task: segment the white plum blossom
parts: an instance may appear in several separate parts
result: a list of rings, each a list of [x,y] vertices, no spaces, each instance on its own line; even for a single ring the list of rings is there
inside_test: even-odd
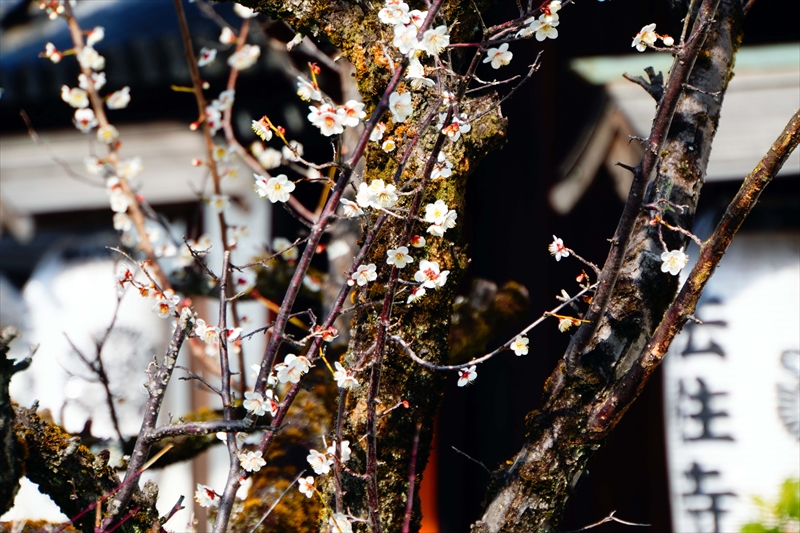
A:
[[[375,142],[380,142],[382,139],[387,127],[385,123],[381,122],[378,122],[370,134],[369,140]]]
[[[288,202],[291,192],[295,190],[296,186],[292,181],[288,180],[287,176],[283,174],[273,177],[268,178],[255,174],[254,175],[256,181],[255,189],[260,197],[269,199],[271,203],[282,202]]]
[[[537,40],[541,42],[548,38],[555,39],[558,37],[558,31],[555,27],[559,25],[558,15],[552,14],[551,15],[541,14],[538,19],[534,17],[529,18],[525,22],[529,26],[517,33],[517,37],[526,37],[534,33]]]
[[[271,147],[267,147],[261,149],[256,156],[259,163],[265,168],[269,170],[279,167],[282,163],[282,156],[281,151]]]
[[[548,249],[551,254],[559,262],[561,258],[565,258],[570,255],[569,251],[564,245],[562,239],[558,238],[553,234],[553,242],[548,245]]]
[[[109,198],[110,206],[112,210],[116,213],[125,213],[131,204],[130,198],[119,187],[110,191]]]
[[[229,158],[231,152],[230,151],[229,147],[216,145],[212,151],[212,159],[217,162],[226,162]]]
[[[349,520],[347,516],[342,513],[338,513],[338,512],[329,517],[328,524],[332,533],[352,533],[352,525]]]
[[[430,29],[425,31],[422,38],[419,42],[417,48],[424,51],[429,55],[437,55],[447,47],[450,43],[446,25],[440,25],[434,29]]]
[[[127,214],[123,213],[115,213],[113,217],[113,225],[115,230],[124,232],[129,231],[133,228],[133,221]]]
[[[459,377],[457,385],[460,387],[463,387],[474,381],[477,378],[476,365],[473,365],[468,368],[459,370]]]
[[[439,152],[437,158],[437,162],[435,163],[431,173],[431,180],[435,180],[441,178],[446,178],[451,176],[452,174],[453,163],[447,159],[447,155],[443,152]]]
[[[672,47],[674,44],[674,38],[668,35],[665,35],[661,36],[664,46],[668,47]]]
[[[104,165],[95,157],[86,157],[84,160],[84,165],[88,173],[95,176],[100,176],[104,175],[106,170]]]
[[[217,54],[217,50],[213,48],[208,48],[204,47],[200,50],[197,62],[197,66],[201,67],[205,66],[211,63],[215,60]]]
[[[118,175],[128,180],[133,179],[141,173],[143,169],[142,158],[138,156],[132,158],[126,159],[120,162],[118,166]]]
[[[487,54],[482,63],[487,63],[491,62],[491,66],[495,69],[498,69],[502,66],[507,66],[510,62],[513,56],[512,52],[508,51],[509,45],[508,43],[502,43],[499,48],[490,48],[487,50]]]
[[[350,446],[348,440],[342,440],[340,444],[340,460],[344,463],[350,460],[351,452]],[[327,452],[331,457],[335,457],[336,449],[335,443],[327,448]]]
[[[203,508],[218,507],[220,500],[220,496],[209,487],[201,484],[197,484],[197,488],[194,497],[196,502]]]
[[[416,9],[409,11],[410,25],[414,26],[418,30],[419,30],[427,17],[429,11],[422,11]]]
[[[238,3],[234,3],[233,9],[236,14],[240,17],[246,19],[256,17],[257,13],[252,9],[248,7],[242,5]]]
[[[343,212],[345,217],[351,218],[355,218],[363,215],[364,213],[360,206],[355,202],[345,199],[341,199],[340,202],[343,206]]]
[[[106,83],[106,74],[103,72],[94,72],[88,77],[82,73],[78,76],[79,82],[79,86],[81,89],[88,90],[90,81],[93,85],[95,90],[99,91]]]
[[[252,451],[240,452],[238,455],[241,467],[246,471],[251,472],[257,472],[267,463],[262,457],[262,452],[258,450],[256,451]]]
[[[219,329],[216,327],[208,324],[202,319],[197,319],[193,333],[207,344],[213,344],[219,340]]]
[[[232,54],[227,61],[228,65],[235,69],[240,71],[248,68],[255,64],[261,53],[261,48],[257,45],[253,45],[245,44],[242,49]]]
[[[81,51],[77,55],[77,60],[82,68],[98,71],[103,70],[105,66],[105,58],[97,53],[95,49],[91,46],[84,46]]]
[[[97,130],[96,135],[98,141],[107,144],[113,144],[119,136],[119,132],[113,125],[109,124],[108,125],[102,126]]]
[[[344,129],[344,112],[339,112],[331,104],[323,104],[319,106],[309,106],[310,113],[307,117],[310,122],[315,126],[319,128],[321,133],[326,136],[330,136],[336,134],[341,134]]]
[[[272,245],[273,253],[280,254],[283,259],[291,261],[298,259],[298,251],[291,241],[283,237],[277,237],[273,239]]]
[[[247,391],[244,395],[245,399],[242,405],[247,411],[252,413],[256,416],[264,416],[268,411],[273,418],[278,413],[278,404],[277,397],[274,396],[274,391],[270,389],[266,391],[264,396],[256,392]]]
[[[130,94],[130,88],[131,87],[127,86],[117,91],[116,91],[107,97],[106,102],[107,107],[114,110],[118,109],[122,109],[128,106],[131,99]]]
[[[284,161],[299,162],[301,157],[304,155],[304,147],[299,141],[293,140],[290,141],[288,146],[283,146],[281,149],[282,157]]]
[[[652,23],[643,27],[634,38],[631,46],[636,48],[640,52],[644,52],[648,46],[653,46],[659,35],[655,32],[656,24]]]
[[[292,383],[298,383],[303,374],[307,373],[311,366],[308,360],[305,356],[297,356],[293,354],[288,354],[284,359],[283,363],[275,365],[278,381],[281,383],[291,382]]]
[[[688,264],[689,256],[683,252],[683,248],[678,250],[666,251],[660,255],[662,261],[661,270],[663,272],[668,272],[672,275],[678,275],[683,268]]]
[[[358,126],[359,122],[366,117],[366,113],[364,110],[364,104],[353,100],[349,100],[336,111],[342,110],[344,115],[343,122],[344,125],[350,127],[354,127]]]
[[[416,248],[421,248],[425,246],[426,244],[426,240],[423,236],[419,235],[415,235],[411,238],[410,243],[411,245]]]
[[[444,132],[453,143],[458,141],[462,133],[467,133],[471,130],[471,126],[467,121],[466,115],[462,114],[460,117],[456,116],[452,117],[452,122],[448,125],[444,127],[444,123],[447,113],[441,113],[439,116],[439,129]]]
[[[360,207],[372,207],[376,209],[389,208],[393,207],[396,203],[398,199],[396,192],[396,187],[392,184],[385,185],[382,179],[374,180],[368,186],[364,181],[360,185],[356,197],[356,201]]]
[[[157,301],[151,310],[154,312],[161,318],[166,318],[172,314],[181,298],[177,295],[168,296],[164,294],[160,293],[157,296]]]
[[[89,106],[88,93],[82,89],[78,88],[69,88],[67,85],[63,85],[61,91],[61,99],[74,108],[85,108]]]
[[[409,264],[414,262],[414,258],[409,255],[409,249],[405,246],[401,246],[395,249],[391,249],[387,251],[387,263],[401,269]]]
[[[558,328],[561,333],[568,331],[573,325],[573,320],[570,318],[561,318],[558,323]]]
[[[224,195],[214,194],[209,199],[209,204],[216,213],[221,213],[230,206],[230,198],[228,195]]]
[[[409,11],[409,7],[406,3],[401,1],[388,3],[378,12],[378,16],[381,22],[394,26],[401,24],[407,24],[410,22]]]
[[[260,121],[252,120],[251,124],[251,128],[255,134],[265,142],[271,140],[273,134],[271,129],[266,122],[263,118]]]
[[[517,336],[510,345],[510,349],[518,356],[527,355],[529,350],[528,343],[529,345],[529,339],[525,336]]]
[[[417,37],[418,29],[413,25],[403,26],[405,25],[396,25],[394,28],[394,36],[392,44],[402,55],[410,54],[418,48],[419,44]]]
[[[219,108],[212,105],[206,106],[205,115],[205,120],[209,127],[211,135],[215,135],[219,130],[222,126],[222,114]]]
[[[451,209],[440,199],[436,203],[426,205],[426,211],[424,220],[433,224],[428,228],[427,232],[438,237],[442,237],[447,229],[455,228],[457,215],[456,211]]]
[[[298,483],[299,491],[303,494],[308,498],[312,497],[314,493],[314,478],[311,476],[303,478],[299,478]]]
[[[329,474],[330,470],[330,467],[334,462],[324,454],[321,453],[314,449],[310,449],[307,457],[307,461],[317,475]]]
[[[411,94],[407,92],[401,94],[394,92],[390,95],[389,102],[389,109],[392,114],[395,123],[403,123],[413,112],[413,107],[411,101]]]
[[[302,77],[303,76],[297,76],[297,95],[304,101],[321,101],[323,100],[321,91],[313,84]]]
[[[441,287],[445,284],[449,274],[449,270],[440,271],[439,263],[426,260],[421,260],[419,264],[419,269],[414,276],[415,281],[420,282],[423,288],[433,289]]]
[[[392,139],[388,139],[382,143],[381,147],[383,151],[389,153],[395,150],[396,146],[396,142]]]
[[[221,111],[224,111],[232,108],[235,98],[235,89],[230,89],[221,92],[218,98],[212,101],[212,105]]]
[[[82,108],[76,109],[73,120],[73,122],[77,129],[83,133],[87,133],[97,126],[98,124],[94,111],[90,108]]]
[[[353,273],[351,277],[348,281],[348,283],[351,287],[354,283],[362,287],[368,283],[377,279],[376,264],[369,264],[367,265],[359,265],[357,271]]]
[[[237,37],[233,31],[227,26],[223,28],[219,37],[219,43],[227,45],[234,43],[236,41]]]
[[[358,386],[359,384],[358,380],[354,377],[352,373],[345,368],[340,362],[336,361],[334,365],[336,369],[334,372],[334,378],[339,388],[346,389],[351,389]]]
[[[406,78],[411,80],[411,86],[415,89],[419,89],[423,86],[433,86],[436,84],[432,79],[425,77],[425,70],[418,58],[412,57],[409,62],[406,73]]]
[[[411,293],[408,297],[406,303],[410,304],[417,300],[426,294],[426,289],[422,286],[412,289]]]
[[[63,57],[63,53],[56,48],[52,42],[47,42],[45,48],[44,57],[50,59],[54,63],[59,63]]]
[[[449,208],[445,202],[440,199],[434,203],[430,203],[425,206],[425,214],[424,221],[434,224],[441,224],[444,220]]]

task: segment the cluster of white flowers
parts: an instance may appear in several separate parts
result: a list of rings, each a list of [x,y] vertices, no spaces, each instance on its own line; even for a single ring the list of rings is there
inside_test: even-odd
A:
[[[635,48],[640,52],[644,52],[649,47],[653,47],[658,39],[660,38],[665,47],[670,47],[674,45],[674,38],[668,35],[660,35],[655,31],[656,25],[654,22],[643,27],[636,35],[633,39],[631,46]]]
[[[497,48],[489,48],[486,53],[486,57],[484,58],[483,63],[491,63],[492,68],[498,69],[502,66],[507,66],[513,57],[513,52],[508,51],[509,45],[508,43],[503,43]]]
[[[268,389],[263,397],[260,393],[248,391],[244,395],[245,398],[242,405],[248,412],[253,414],[256,416],[264,416],[268,411],[272,417],[276,416],[279,407],[277,395],[276,397],[272,389]]]
[[[309,106],[310,113],[307,118],[315,127],[319,128],[321,133],[326,136],[331,136],[336,134],[340,134],[344,131],[344,127],[356,127],[366,116],[363,103],[354,100],[350,100],[341,106],[334,106],[329,103],[322,103],[318,106]]]
[[[156,302],[152,308],[152,310],[160,318],[166,318],[175,314],[177,305],[180,302],[181,298],[168,290],[161,293],[156,293]]]
[[[228,65],[234,69],[239,71],[244,70],[254,65],[260,56],[262,49],[257,45],[244,44],[240,50],[233,53],[227,60]]]
[[[220,329],[215,326],[208,324],[202,319],[197,319],[195,324],[194,333],[195,335],[208,345],[212,345],[218,342]]]
[[[378,11],[378,18],[385,24],[393,26],[393,37],[392,44],[402,55],[413,55],[419,52],[425,52],[428,56],[439,55],[449,44],[449,34],[446,26],[442,25],[424,32],[421,39],[417,39],[419,32],[428,14],[428,11],[411,10],[407,4],[401,0],[386,0],[384,7]]]
[[[557,13],[561,8],[561,1],[554,0],[542,8],[542,12],[539,17],[530,17],[524,21],[528,26],[517,33],[517,37],[526,37],[530,35],[535,34],[536,39],[541,42],[548,38],[555,39],[559,36],[556,28],[559,24],[559,16]]]
[[[299,356],[292,354],[287,354],[282,363],[275,365],[277,380],[281,383],[298,383],[303,375],[307,373],[312,366],[309,360],[304,356]]]
[[[346,389],[351,389],[357,387],[359,384],[358,380],[355,378],[353,372],[345,368],[338,360],[334,365],[336,369],[334,372],[334,378],[339,388]]]
[[[255,190],[258,195],[263,198],[268,198],[270,202],[274,203],[279,202],[285,203],[289,200],[290,194],[296,187],[294,182],[290,181],[284,173],[274,177],[268,177],[254,174],[255,182]]]
[[[447,229],[455,228],[457,215],[456,211],[448,207],[443,200],[437,200],[434,204],[426,204],[424,221],[431,223],[427,230],[432,236],[442,237]]]
[[[448,114],[444,112],[439,114],[439,117],[437,127],[440,131],[444,132],[453,143],[457,142],[462,134],[471,131],[471,126],[467,120],[466,115],[462,113],[460,116],[454,116],[451,123],[447,125],[444,124]]]
[[[407,299],[408,304],[412,303],[426,294],[426,289],[436,289],[445,285],[449,274],[449,270],[440,271],[440,265],[436,262],[425,260],[421,260],[419,264],[419,269],[414,275],[414,280],[421,284],[414,288]]]
[[[398,199],[395,185],[391,184],[385,184],[383,180],[378,179],[373,181],[368,185],[363,181],[359,186],[356,198],[357,205],[361,208],[387,209],[392,207],[397,203]]]
[[[216,134],[222,126],[222,113],[232,107],[235,95],[235,90],[228,90],[222,92],[218,98],[213,100],[210,104],[206,106],[205,113],[205,120],[208,125],[212,135]],[[196,123],[192,126],[196,128]]]

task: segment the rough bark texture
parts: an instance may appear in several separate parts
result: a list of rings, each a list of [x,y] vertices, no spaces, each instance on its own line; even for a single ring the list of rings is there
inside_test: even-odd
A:
[[[0,444],[2,448],[0,455],[0,514],[6,513],[12,506],[19,487],[19,480],[23,473],[23,449],[14,432],[14,413],[9,394],[9,383],[14,374],[28,366],[30,361],[16,362],[7,358],[10,344],[19,334],[14,328],[6,328],[0,334]]]
[[[79,438],[71,436],[56,426],[37,416],[35,407],[30,409],[15,406],[16,417],[15,428],[18,439],[23,442],[27,455],[25,461],[25,475],[33,482],[38,484],[41,492],[50,496],[64,514],[73,517],[86,510],[120,485],[120,481],[115,472],[101,456],[96,456],[80,443]],[[120,527],[118,531],[137,532],[158,531],[160,525],[155,505],[158,490],[154,483],[146,483],[143,492],[137,489],[133,496],[133,504],[139,508],[138,512]],[[90,511],[74,523],[80,530],[89,533],[94,533],[95,513]]]
[[[441,399],[444,376],[424,370],[410,360],[395,342],[388,340],[380,371],[379,412],[407,399],[410,407],[396,409],[378,419],[378,471],[381,521],[384,531],[400,531],[405,513],[411,450],[417,424],[421,424],[417,471],[421,472],[428,457],[433,428],[433,419]],[[356,83],[369,112],[381,96],[391,73],[380,41],[391,40],[391,28],[378,22],[377,8],[371,9],[369,4],[338,1],[251,0],[242,2],[274,18],[283,20],[299,32],[327,40],[339,48],[355,68]],[[455,287],[468,262],[462,245],[451,241],[458,236],[456,230],[450,230],[444,239],[430,238],[424,256],[452,272],[445,288],[430,292],[409,309],[404,305],[406,294],[401,295],[392,311],[390,334],[413,342],[412,347],[419,355],[431,361],[445,362],[448,354],[447,340]],[[453,149],[447,149],[454,164],[452,177],[434,182],[428,188],[422,204],[440,199],[463,215],[466,178],[477,166],[485,154],[504,140],[506,124],[498,109],[483,116]],[[354,457],[347,466],[358,472],[365,472],[365,445],[361,437],[365,434],[368,386],[364,384],[347,396],[342,438],[350,441]],[[389,271],[386,264],[386,251],[397,244],[406,222],[389,217],[364,263],[376,263],[379,276],[370,289],[356,293],[359,301],[379,301],[383,299]],[[354,319],[350,346],[345,361],[348,366],[355,366],[375,339],[380,310],[380,306],[361,310]],[[475,4],[468,0],[445,2],[440,13],[453,25],[452,41],[466,39],[477,26]],[[392,184],[397,165],[393,157],[372,146],[366,153],[364,180],[368,183],[376,178]],[[345,506],[353,515],[367,517],[365,481],[344,473]],[[498,103],[497,95],[467,98],[459,109],[471,117],[481,113]],[[402,147],[402,140],[414,137],[417,124],[405,123],[386,133]],[[415,118],[425,115],[431,103],[414,93]],[[411,163],[396,184],[399,189],[422,168]],[[433,146],[434,136],[421,138],[419,146],[427,152]],[[416,502],[411,531],[418,530],[420,520],[419,506]],[[411,197],[405,197],[399,207],[408,207]],[[368,382],[369,370],[360,375]],[[415,233],[424,234],[424,225]],[[366,531],[365,524],[355,526]]]
[[[640,356],[677,292],[677,278],[661,272],[659,256],[662,250],[655,227],[649,224],[649,213],[644,212],[639,215],[613,295],[594,335],[586,348],[576,359],[574,366],[563,360],[548,380],[546,404],[541,411],[528,416],[529,437],[524,447],[507,467],[497,472],[485,515],[472,527],[477,533],[553,531],[589,459],[618,420],[587,427],[594,406],[613,391],[618,380]],[[662,198],[688,207],[681,214],[671,213],[666,217],[670,223],[686,228],[691,227],[720,113],[722,97],[732,73],[734,55],[741,39],[741,5],[737,0],[721,1],[715,20],[689,80],[694,89],[686,89],[680,100],[659,165],[655,181],[648,188],[645,204]],[[671,250],[685,245],[685,237],[664,228],[664,237]]]

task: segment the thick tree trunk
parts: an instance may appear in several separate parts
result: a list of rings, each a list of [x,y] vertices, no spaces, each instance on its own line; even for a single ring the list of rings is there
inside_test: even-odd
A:
[[[528,416],[529,438],[509,467],[496,473],[485,515],[473,527],[473,531],[483,533],[495,532],[514,533],[551,531],[555,529],[564,511],[566,504],[594,451],[598,449],[619,418],[605,418],[594,410],[618,387],[619,380],[641,355],[677,291],[677,278],[661,272],[659,256],[663,249],[658,237],[658,228],[649,224],[650,214],[648,209],[638,214],[614,291],[594,333],[584,349],[577,353],[568,353],[548,380],[547,401],[541,411],[532,413]],[[681,213],[671,212],[666,218],[672,225],[691,228],[727,84],[732,75],[733,59],[741,39],[742,6],[738,0],[722,0],[706,40],[679,101],[654,179],[645,196],[645,205],[662,199],[686,206]],[[686,238],[664,228],[664,237],[670,250],[686,245]]]
[[[354,455],[347,467],[362,474],[367,468],[367,442],[361,438],[367,433],[369,386],[371,377],[377,388],[377,469],[379,504],[377,511],[384,531],[400,531],[405,517],[411,458],[417,427],[420,427],[416,471],[421,473],[427,460],[433,432],[433,421],[441,399],[444,376],[424,369],[412,361],[396,342],[387,340],[381,360],[375,365],[369,348],[375,344],[382,308],[378,305],[361,309],[354,318],[351,339],[344,363],[351,368],[366,367],[359,377],[363,384],[343,398],[342,440],[349,440]],[[354,66],[359,91],[370,112],[382,94],[392,73],[379,41],[391,35],[391,28],[380,23],[376,12],[359,3],[333,1],[246,0],[242,2],[291,25],[296,31],[326,39],[339,48]],[[431,362],[442,363],[446,361],[448,350],[447,340],[455,286],[468,261],[462,246],[455,240],[458,231],[450,230],[446,239],[430,239],[425,251],[426,257],[452,273],[445,288],[431,292],[412,306],[405,306],[407,292],[400,294],[391,309],[391,335],[407,340],[415,352]],[[428,185],[421,205],[442,199],[449,207],[463,213],[466,180],[488,151],[498,146],[504,140],[506,121],[496,108],[472,124],[472,130],[447,152],[454,165],[452,177]],[[386,263],[386,251],[397,246],[407,221],[388,217],[364,262],[378,264],[378,280],[368,289],[356,291],[358,303],[383,301],[390,268]],[[413,163],[395,181],[396,161],[374,145],[366,153],[364,179],[368,184],[377,178],[401,188],[421,170],[423,164]],[[466,39],[477,26],[475,4],[467,0],[444,2],[440,13],[451,23],[454,41]],[[369,513],[367,482],[346,472],[341,473],[345,499],[340,503],[354,515],[365,516]],[[459,111],[475,116],[497,106],[497,95],[464,99]],[[415,136],[417,124],[402,124],[392,132],[398,141]],[[433,103],[414,95],[415,116],[425,116]],[[427,152],[434,143],[435,135],[426,132],[418,145]],[[419,505],[415,501],[411,531],[418,529],[420,520]],[[408,408],[400,407],[381,417],[381,413],[404,401],[408,402]],[[334,486],[330,483],[326,489],[333,508]],[[409,207],[412,196],[401,199],[400,207]],[[425,226],[418,224],[414,233],[425,235]],[[415,484],[419,484],[421,477],[418,473]]]

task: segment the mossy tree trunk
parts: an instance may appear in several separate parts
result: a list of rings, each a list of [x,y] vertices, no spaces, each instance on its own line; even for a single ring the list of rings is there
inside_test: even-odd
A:
[[[412,361],[398,344],[388,340],[380,363],[379,374],[377,434],[379,513],[383,531],[401,531],[406,510],[411,454],[418,425],[420,429],[416,484],[427,460],[433,432],[433,421],[441,399],[444,376],[424,369]],[[392,73],[380,42],[391,36],[391,28],[380,23],[376,12],[363,3],[335,1],[243,0],[243,4],[289,24],[295,31],[328,41],[340,49],[354,67],[357,86],[369,113],[380,98]],[[448,352],[447,340],[455,288],[468,260],[456,230],[450,230],[444,239],[429,238],[425,253],[428,260],[438,262],[442,270],[450,270],[449,281],[443,289],[432,291],[412,306],[405,306],[407,291],[399,295],[391,311],[390,335],[403,338],[418,355],[434,363],[445,363]],[[471,117],[491,111],[472,124],[472,130],[448,151],[454,166],[451,178],[432,182],[426,189],[423,205],[441,200],[464,216],[466,180],[488,151],[500,145],[505,136],[506,121],[497,107],[498,96],[491,95],[467,99],[459,107]],[[363,384],[345,397],[342,439],[350,441],[354,456],[347,466],[360,474],[365,472],[367,407],[370,369],[360,375]],[[367,289],[357,291],[354,296],[361,302],[381,302],[384,298],[390,269],[386,264],[386,251],[397,246],[407,221],[388,217],[364,262],[378,264],[378,279]],[[381,313],[381,305],[361,309],[353,319],[350,345],[344,361],[349,368],[358,366],[375,342]],[[366,153],[364,179],[368,184],[377,178],[400,188],[421,171],[420,164],[410,164],[396,183],[394,176],[397,166],[394,159],[378,148],[370,147]],[[468,40],[479,25],[473,1],[445,1],[440,12],[452,29],[451,39]],[[345,472],[343,476],[344,507],[354,514],[365,516],[368,510],[366,482]],[[399,142],[415,136],[418,123],[405,123],[388,132]],[[425,101],[406,85],[400,91],[412,91],[416,117],[424,116],[436,102]],[[434,145],[434,133],[424,133],[419,145],[426,153]],[[411,530],[419,529],[419,505],[415,502]],[[380,413],[403,401],[408,401],[408,408],[400,407],[381,417]],[[407,209],[412,197],[403,197],[398,206]],[[425,226],[419,223],[415,233],[425,235]],[[333,501],[333,483],[326,494]],[[480,9],[488,2],[477,2]]]

